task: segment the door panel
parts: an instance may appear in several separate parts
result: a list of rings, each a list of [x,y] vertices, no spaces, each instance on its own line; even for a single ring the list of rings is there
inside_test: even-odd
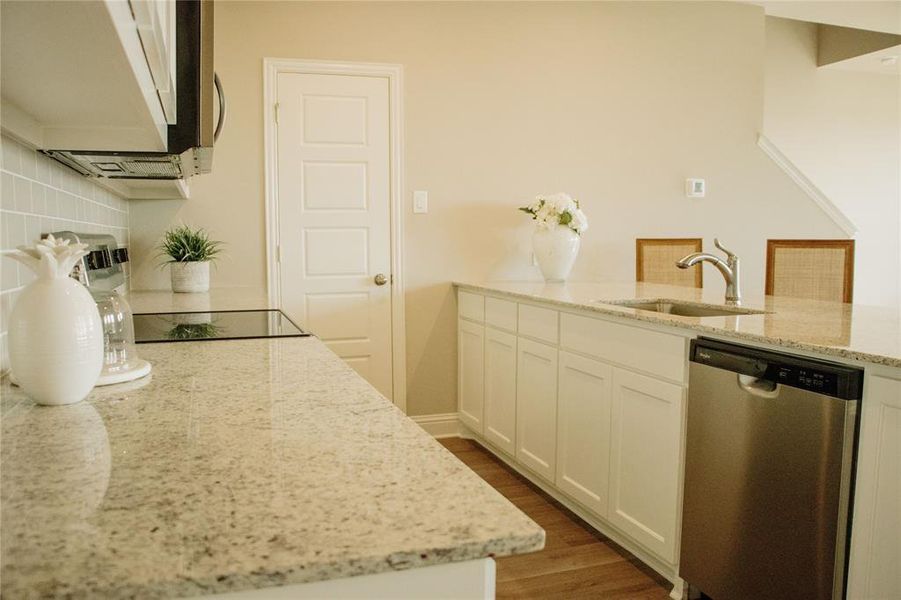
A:
[[[901,482],[901,380],[873,375],[866,382],[859,442],[858,467],[851,546],[848,598],[901,598]]]
[[[392,397],[391,318],[391,285],[378,286],[373,282],[376,274],[390,275],[389,95],[387,78],[335,75],[281,73],[278,77],[278,194],[280,307],[295,320],[320,338],[388,398]]]
[[[554,481],[555,470],[557,394],[557,348],[519,337],[517,351],[516,458],[523,464],[550,482]]]
[[[559,360],[557,473],[556,482],[559,488],[601,516],[606,516],[607,511],[610,437],[612,368],[607,364],[561,351]]]
[[[458,408],[461,421],[468,427],[479,434],[483,432],[484,382],[484,358],[485,326],[460,319],[458,323]]]
[[[486,331],[485,352],[485,421],[484,434],[487,440],[495,444],[501,449],[511,455],[515,455],[517,339],[515,335],[487,327]]]
[[[675,562],[675,539],[678,510],[678,486],[682,421],[683,389],[678,386],[614,367],[613,374],[611,457],[608,519],[633,538],[668,562]]]

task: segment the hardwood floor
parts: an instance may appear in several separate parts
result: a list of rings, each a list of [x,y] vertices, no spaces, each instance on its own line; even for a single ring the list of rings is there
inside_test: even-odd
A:
[[[627,552],[591,528],[575,515],[513,471],[475,442],[458,438],[438,440],[469,467],[545,529],[547,536],[545,549],[540,552],[497,559],[497,598],[524,598],[640,600],[663,600],[668,598],[670,584]]]

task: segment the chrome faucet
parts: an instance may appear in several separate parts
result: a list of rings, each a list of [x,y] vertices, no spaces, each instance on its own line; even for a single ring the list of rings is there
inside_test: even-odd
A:
[[[719,240],[715,238],[714,243],[717,248],[726,254],[726,261],[716,256],[708,253],[700,252],[689,254],[676,262],[676,266],[682,269],[686,269],[702,262],[709,262],[718,269],[725,279],[726,284],[725,299],[727,303],[736,305],[740,304],[741,298],[739,274],[739,258],[720,244]]]

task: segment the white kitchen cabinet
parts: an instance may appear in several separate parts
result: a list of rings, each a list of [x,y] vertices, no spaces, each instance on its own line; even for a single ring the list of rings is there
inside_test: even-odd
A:
[[[867,379],[864,389],[864,398],[860,405],[862,411],[851,546],[848,597],[855,600],[869,600],[901,598],[901,380],[874,375]]]
[[[168,139],[168,124],[174,121],[175,61],[174,0],[104,0],[93,2],[4,2],[2,24],[2,76],[3,130],[17,139],[40,149],[134,151],[166,151]]]
[[[541,341],[556,345],[558,341],[558,326],[559,314],[556,310],[524,304],[519,304],[518,311],[518,332],[521,336],[525,336],[537,339]]]
[[[483,430],[485,346],[485,325],[475,323],[460,319],[458,323],[458,410],[460,420],[468,427],[474,431],[481,434]]]
[[[480,295],[461,291],[458,295],[458,313],[460,317],[479,322],[483,322],[485,318],[485,297]]]
[[[486,297],[484,309],[486,324],[497,328],[515,333],[517,330],[517,302],[490,297]]]
[[[612,378],[612,402],[610,484],[607,515],[610,521],[635,540],[668,562],[675,563],[679,492],[679,479],[682,468],[681,451],[681,437],[683,418],[683,388],[669,383],[622,369],[614,368]]]
[[[556,440],[557,382],[558,359],[556,347],[520,337],[517,347],[516,426],[516,459],[537,474],[551,482],[554,481],[556,461]]]
[[[511,456],[515,454],[516,408],[517,337],[513,334],[487,327],[485,337],[484,434],[486,439]]]
[[[605,516],[607,511],[612,383],[612,367],[604,363],[562,351],[559,354],[559,375],[557,409],[557,459],[556,482],[557,487],[600,516]]]
[[[175,0],[129,0],[138,34],[144,51],[145,59],[155,86],[156,94],[163,110],[167,123],[172,124],[176,123],[176,37]]]
[[[560,348],[586,354],[625,367],[681,383],[686,373],[686,341],[685,337],[593,317],[562,313],[560,319]]]

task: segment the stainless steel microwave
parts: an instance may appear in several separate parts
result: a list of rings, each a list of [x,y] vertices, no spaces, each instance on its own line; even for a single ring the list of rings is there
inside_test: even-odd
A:
[[[213,58],[213,0],[176,0],[176,56],[177,122],[168,126],[167,152],[85,150],[81,149],[58,149],[40,150],[45,154],[88,177],[141,180],[181,179],[211,171],[214,144],[224,124],[226,113],[225,97],[221,83],[214,71]],[[219,109],[218,118],[214,118],[214,97],[218,97]]]

